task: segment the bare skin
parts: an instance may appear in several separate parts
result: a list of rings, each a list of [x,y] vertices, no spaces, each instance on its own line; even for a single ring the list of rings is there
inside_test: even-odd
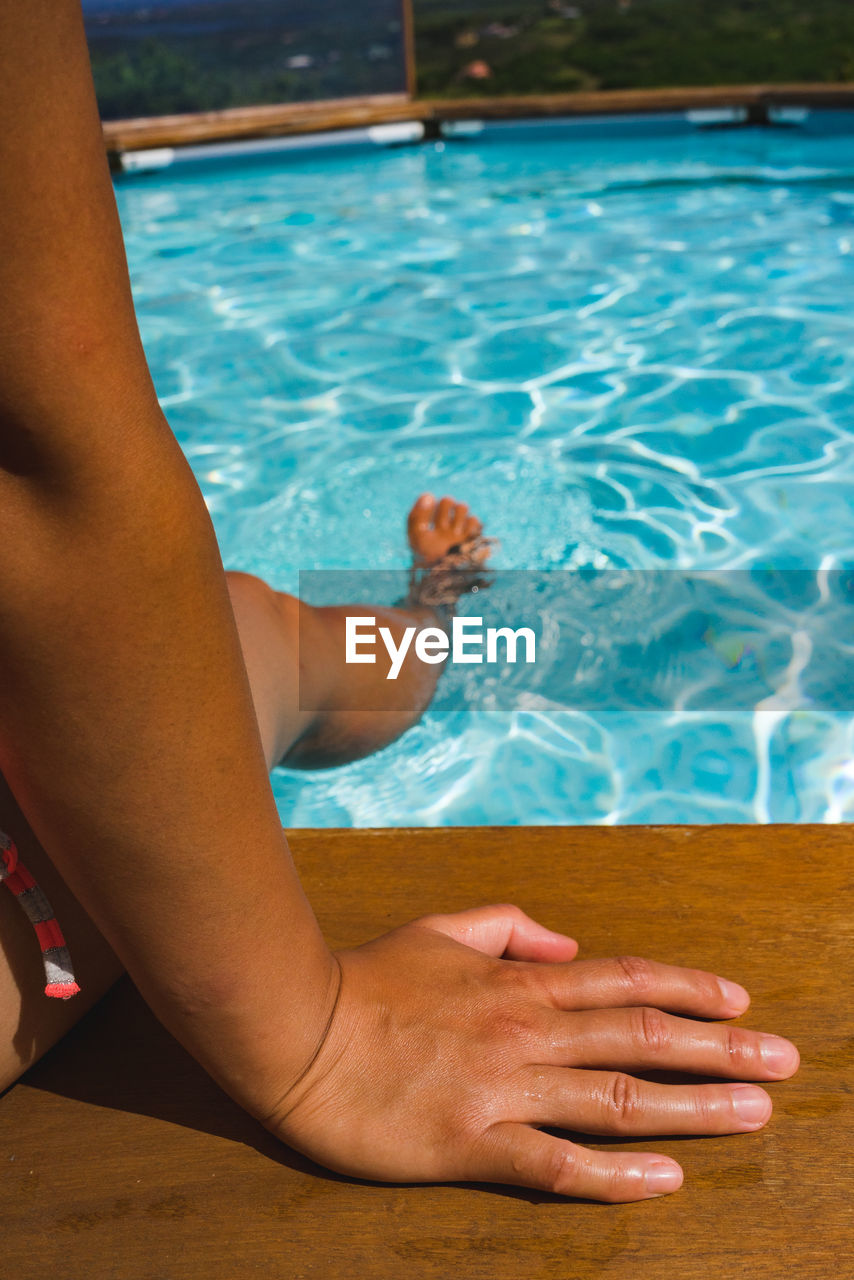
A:
[[[416,563],[428,566],[436,564],[454,545],[462,545],[470,542],[483,532],[480,520],[470,514],[468,506],[444,496],[437,504],[431,494],[422,494],[413,506],[407,519],[407,531],[409,543]]]
[[[423,918],[352,950],[331,953],[296,876],[264,767],[281,756],[294,763],[352,758],[398,734],[433,689],[421,684],[372,727],[341,705],[341,673],[312,663],[340,637],[341,611],[305,610],[249,579],[226,578],[199,488],[161,412],[141,345],[89,67],[79,0],[3,0],[0,17],[0,523],[0,822],[53,902],[77,965],[84,993],[65,1004],[44,998],[35,936],[10,895],[0,891],[0,1082],[9,1083],[95,1001],[124,966],[158,1017],[236,1101],[285,1141],[341,1172],[379,1178],[495,1181],[614,1201],[645,1199],[677,1187],[680,1167],[652,1152],[592,1152],[541,1127],[624,1135],[742,1133],[765,1124],[772,1104],[764,1090],[742,1082],[782,1080],[798,1068],[797,1050],[785,1040],[694,1019],[726,1019],[745,1012],[748,993],[705,972],[634,958],[575,962],[577,945],[506,904]],[[294,703],[294,640],[302,612],[309,632],[298,653],[322,696],[306,724],[280,712]],[[655,1086],[629,1074],[649,1063],[737,1083]],[[437,514],[426,521],[424,556],[445,538]],[[288,973],[286,999],[269,974]]]
[[[322,1164],[343,1172],[382,1180],[507,1180],[507,1160],[524,1184],[604,1200],[640,1199],[674,1190],[682,1181],[678,1165],[670,1159],[596,1152],[539,1132],[539,1124],[635,1139],[647,1133],[732,1133],[760,1128],[772,1113],[769,1095],[748,1085],[665,1086],[638,1081],[627,1072],[661,1067],[741,1079],[780,1080],[797,1068],[797,1051],[784,1039],[687,1020],[686,1015],[718,1019],[742,1012],[749,1000],[742,988],[707,974],[628,957],[610,961],[575,961],[576,942],[545,930],[512,905],[424,918],[354,950],[336,953],[342,980],[332,1025],[308,1071],[260,1117],[272,1131]],[[340,763],[380,748],[404,731],[428,703],[442,667],[420,668],[408,658],[399,677],[409,708],[385,713],[300,711],[297,685],[305,680],[315,700],[337,707],[358,680],[388,690],[383,667],[344,667],[342,633],[347,612],[364,613],[365,605],[313,608],[247,574],[228,573],[228,582],[268,767],[280,762]],[[1,1079],[9,1083],[59,1037],[120,975],[123,967],[89,917],[63,884],[4,785],[0,787],[0,825],[15,831],[23,857],[51,896],[72,946],[84,995],[64,1004],[43,999],[33,935],[7,895],[0,895],[0,934],[6,941],[6,963],[0,962],[0,1018],[10,1029]],[[425,494],[414,503],[406,527],[415,565],[434,566],[454,547],[477,540],[482,526],[463,504]],[[429,608],[382,610],[386,623],[395,628],[436,624]],[[472,1035],[482,1047],[481,1070],[471,1071]],[[518,1029],[509,1042],[505,1038],[509,1018]],[[407,1045],[403,1079],[398,1045]],[[764,1055],[770,1045],[779,1055],[773,1064]],[[409,1139],[402,1150],[397,1135],[405,1129]],[[300,626],[306,655],[299,664]]]
[[[343,626],[348,613],[364,613],[366,605],[314,608],[285,593],[277,593],[258,577],[236,572],[225,573],[268,770],[283,761],[290,767],[327,767],[371,753],[395,739],[420,716],[432,696],[443,667],[418,665],[407,657],[393,692],[401,709],[384,713],[300,711],[299,681],[305,681],[303,702],[318,707],[325,702],[337,708],[350,696],[356,700],[373,685],[380,699],[389,695],[384,666],[346,666],[343,662]],[[49,1000],[43,996],[43,976],[32,929],[8,892],[0,891],[0,1089],[7,1087],[63,1035],[121,975],[124,969],[111,947],[56,871],[0,774],[0,829],[13,834],[23,862],[46,891],[71,946],[82,993],[70,1001]],[[424,493],[416,500],[407,518],[407,537],[415,565],[435,566],[452,547],[474,541],[483,529],[466,504]],[[429,608],[397,609],[370,606],[396,634],[408,626],[436,625],[437,618]],[[477,556],[480,563],[489,554],[488,544]],[[305,658],[299,662],[301,628]]]
[[[268,767],[281,763],[293,768],[326,768],[368,755],[393,741],[420,717],[432,697],[443,665],[426,665],[408,658],[394,684],[387,681],[388,662],[380,660],[374,665],[346,665],[344,631],[347,616],[371,612],[398,639],[406,627],[436,626],[440,620],[430,608],[413,604],[409,609],[356,604],[315,608],[291,595],[276,592],[259,579],[246,574],[228,573],[227,579]],[[465,503],[422,493],[407,517],[407,537],[416,567],[435,567],[452,548],[476,544],[483,527]],[[484,564],[490,552],[488,542],[477,548],[474,563]]]

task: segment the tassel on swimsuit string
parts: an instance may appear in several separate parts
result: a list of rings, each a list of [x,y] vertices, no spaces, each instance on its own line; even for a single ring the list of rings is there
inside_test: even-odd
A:
[[[63,935],[48,899],[19,859],[16,846],[9,836],[0,831],[0,879],[14,895],[32,924],[39,942],[46,977],[45,996],[67,999],[77,994],[80,989],[75,979],[71,957]]]

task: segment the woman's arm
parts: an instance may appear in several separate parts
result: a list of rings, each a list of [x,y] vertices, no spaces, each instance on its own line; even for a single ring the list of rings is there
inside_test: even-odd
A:
[[[271,794],[216,542],[201,494],[158,406],[139,338],[77,0],[7,0],[0,9],[0,716],[0,767],[35,832],[163,1021],[240,1102],[259,1112],[302,1071],[322,1037],[337,990],[338,972],[296,877]]]
[[[747,994],[704,973],[635,960],[571,963],[576,944],[537,925],[512,906],[426,918],[351,951],[330,955],[295,875],[274,806],[216,543],[199,490],[158,409],[136,330],[115,206],[106,168],[77,0],[4,0],[0,13],[0,765],[32,829],[162,1020],[234,1097],[289,1142],[337,1170],[386,1180],[487,1179],[612,1200],[639,1199],[675,1188],[682,1176],[673,1162],[644,1152],[593,1152],[540,1130],[547,1125],[624,1136],[740,1132],[766,1121],[771,1103],[763,1091],[724,1083],[677,1087],[635,1080],[624,1069],[672,1069],[738,1079],[775,1080],[794,1073],[798,1053],[749,1031],[685,1020],[731,1017],[745,1010]]]

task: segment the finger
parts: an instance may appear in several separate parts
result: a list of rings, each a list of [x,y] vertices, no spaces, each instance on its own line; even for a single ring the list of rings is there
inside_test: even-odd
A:
[[[743,987],[703,970],[673,966],[635,956],[625,956],[611,959],[578,961],[541,972],[543,981],[557,1007],[574,1010],[645,1005],[667,1009],[675,1013],[714,1018],[727,1018],[741,1015],[749,1005],[750,997]]]
[[[793,1075],[800,1065],[797,1048],[784,1038],[752,1031],[745,1028],[696,1021],[674,1016],[652,1007],[639,1006],[631,1009],[597,1010],[574,1015],[552,1014],[553,1027],[548,1038],[551,1053],[564,1052],[563,1064],[574,1068],[661,1069],[684,1071],[741,1079],[782,1079]]]
[[[666,1085],[639,1079],[618,1071],[575,1071],[551,1067],[529,1068],[524,1077],[525,1119],[532,1123],[554,1125],[591,1134],[627,1137],[658,1135],[716,1135],[752,1131],[766,1124],[772,1112],[771,1098],[760,1088],[747,1084]]]
[[[655,1154],[637,1153],[597,1152],[518,1123],[502,1123],[492,1127],[486,1140],[483,1168],[473,1175],[473,1180],[496,1182],[524,1186],[561,1195],[618,1203],[642,1200],[677,1190],[683,1179],[682,1170],[676,1162]]]
[[[571,959],[577,953],[578,945],[573,939],[545,928],[514,905],[504,904],[479,907],[451,914],[438,914],[423,917],[412,923],[417,926],[429,928],[484,954],[513,960],[554,963]]]

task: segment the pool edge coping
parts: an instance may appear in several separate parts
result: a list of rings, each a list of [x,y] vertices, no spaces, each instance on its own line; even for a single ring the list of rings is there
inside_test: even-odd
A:
[[[180,147],[218,142],[266,139],[407,124],[420,125],[426,139],[441,137],[442,124],[474,119],[488,121],[641,114],[721,108],[744,110],[746,125],[768,124],[768,108],[794,106],[854,109],[854,84],[823,84],[797,83],[692,87],[640,90],[614,90],[554,95],[445,99],[416,99],[403,94],[383,95],[305,103],[287,103],[102,122],[104,142],[111,164],[119,165],[123,153],[151,149]]]

